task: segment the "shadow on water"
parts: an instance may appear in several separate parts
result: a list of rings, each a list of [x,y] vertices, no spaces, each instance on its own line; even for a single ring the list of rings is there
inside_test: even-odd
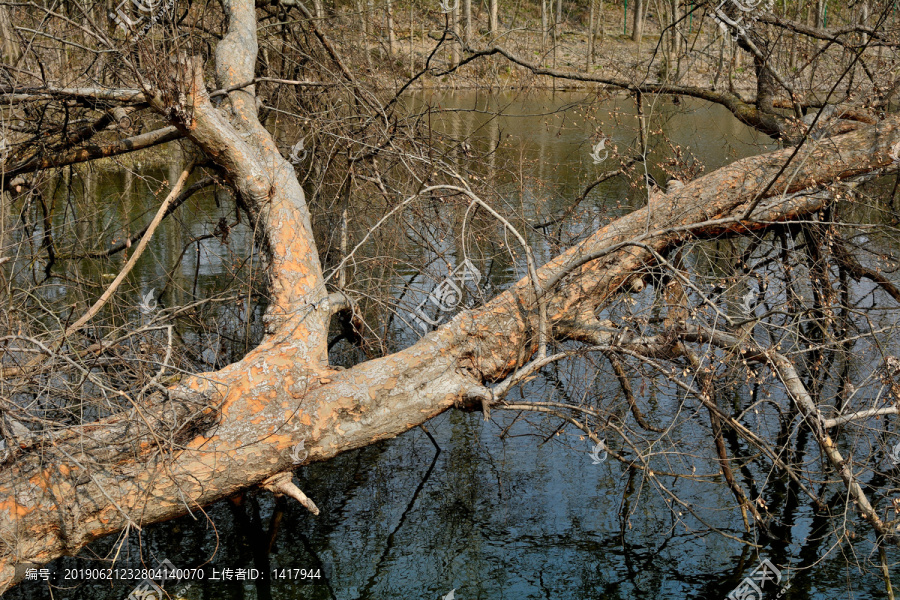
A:
[[[7,595],[14,599],[75,598],[126,599],[142,578],[92,582],[70,570],[105,566],[98,558],[118,555],[117,565],[154,567],[165,559],[178,569],[195,569],[193,576],[164,584],[171,598],[293,600],[439,599],[454,591],[456,600],[547,599],[555,600],[688,598],[723,600],[764,558],[779,566],[791,584],[783,599],[882,598],[884,584],[869,570],[858,573],[844,554],[851,550],[860,562],[873,562],[871,541],[864,536],[836,552],[831,520],[811,507],[791,481],[774,480],[769,487],[770,506],[780,519],[772,528],[776,539],[750,540],[724,486],[668,479],[690,505],[704,508],[709,527],[677,512],[635,471],[614,460],[591,464],[589,443],[567,431],[546,438],[518,416],[501,412],[485,423],[481,415],[452,411],[400,436],[297,471],[300,487],[320,506],[321,516],[313,517],[297,504],[253,490],[181,518],[128,533],[124,538],[99,540],[77,557],[61,559],[48,566],[57,577],[52,590],[41,581],[25,581]],[[526,100],[459,94],[430,98],[442,108],[503,108],[510,116],[492,120],[482,112],[443,113],[447,132],[475,132],[472,144],[508,144],[499,160],[509,166],[519,152],[537,159],[536,178],[549,181],[548,188],[531,190],[533,216],[556,215],[596,174],[588,154],[599,130],[611,137],[621,154],[636,144],[627,100],[614,99],[602,104],[602,123],[594,123],[587,112],[566,116],[552,110],[581,97],[533,96]],[[739,125],[725,110],[684,99],[676,114],[667,106],[666,131],[674,143],[690,145],[708,172],[726,162],[758,152],[764,139]],[[599,187],[590,197],[584,218],[589,229],[641,203],[640,195],[620,179]],[[528,385],[522,393],[534,399],[567,393],[565,375],[552,369]],[[749,449],[734,436],[725,438],[731,454],[747,463],[740,474],[747,489],[753,490],[758,472]],[[184,272],[201,271],[211,279],[221,274],[222,260],[198,252],[185,260]],[[489,274],[498,289],[518,274],[511,263]],[[593,381],[591,394],[613,394],[614,382]],[[845,499],[838,493],[828,498],[835,512]],[[792,451],[808,452],[807,441],[801,438]],[[765,598],[775,598],[779,586],[769,584]],[[708,425],[697,419],[695,432],[702,435]],[[758,553],[736,540],[761,544]],[[711,530],[713,526],[737,539],[728,539]],[[154,265],[146,258],[145,272],[152,273]],[[167,253],[163,236],[157,252]],[[670,399],[657,399],[664,409]]]

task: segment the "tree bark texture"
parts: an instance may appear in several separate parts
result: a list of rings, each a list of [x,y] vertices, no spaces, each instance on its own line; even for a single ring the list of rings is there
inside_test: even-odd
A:
[[[634,0],[633,7],[634,5],[633,14],[633,26],[631,40],[637,42],[641,42],[643,31],[643,27],[644,7],[643,9],[644,0]]]
[[[392,0],[386,0],[386,12],[388,35],[388,53],[393,56],[396,50],[396,37],[394,24],[394,20]]]
[[[495,36],[498,31],[499,24],[498,23],[498,10],[498,0],[490,0],[489,9],[489,29],[491,36]]]

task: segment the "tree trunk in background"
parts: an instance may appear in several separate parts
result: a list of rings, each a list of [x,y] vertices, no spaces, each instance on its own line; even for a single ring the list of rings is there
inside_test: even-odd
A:
[[[499,26],[498,19],[499,16],[498,11],[498,0],[490,0],[489,9],[489,31],[492,36],[496,35],[498,31]]]
[[[634,0],[633,7],[634,5],[633,16],[633,27],[631,39],[636,42],[640,42],[643,34],[644,0]]]
[[[321,0],[313,0],[314,10],[316,18],[320,20],[324,18],[324,8]]]
[[[463,39],[468,45],[471,41],[472,17],[472,0],[463,0]]]
[[[680,0],[671,0],[672,24],[672,28],[671,32],[672,38],[672,51],[677,62],[680,55],[682,47],[682,15],[680,5],[681,4]]]
[[[386,0],[386,11],[388,35],[388,50],[390,55],[393,56],[396,48],[396,39],[395,35],[393,11],[392,0]]]
[[[559,32],[558,28],[559,24],[556,14],[554,10],[553,0],[550,0],[550,15],[552,22],[550,29],[551,31],[551,64],[554,69],[557,67],[557,57],[559,49],[558,38]],[[557,81],[554,77],[551,82],[552,89],[556,90]]]
[[[460,2],[456,0],[450,16],[450,23],[451,29],[458,37],[460,29]],[[460,58],[460,49],[459,44],[455,39],[451,41],[451,52],[450,67],[453,68],[459,64]]]
[[[866,27],[868,25],[870,10],[869,4],[868,0],[864,0],[861,5],[860,14],[860,25]],[[862,43],[864,44],[868,43],[868,34],[864,33],[862,35]]]
[[[364,5],[362,0],[356,0],[356,7],[360,22],[360,30],[362,34],[362,41],[361,46],[368,69],[372,70],[374,67],[369,47],[371,29],[370,26],[367,9],[368,3]]]
[[[7,8],[4,6],[0,8],[0,53],[2,53],[3,63],[11,65],[16,65],[21,55],[20,44],[16,43],[18,37],[13,27],[9,13]],[[12,83],[14,79],[10,81],[0,81],[0,84],[7,85]],[[16,76],[12,73],[8,75],[13,78]]]
[[[409,50],[408,54],[409,64],[409,76],[412,77],[415,72],[414,40],[415,23],[414,14],[414,10],[412,2],[410,2],[409,11]],[[342,285],[341,289],[343,289]]]
[[[604,40],[605,36],[605,25],[604,16],[605,0],[599,0],[598,20],[599,24],[599,37],[601,44]]]
[[[363,36],[368,38],[369,32],[369,27],[368,20],[366,17],[366,13],[365,8],[363,4],[363,0],[355,0],[356,4],[356,10],[359,20],[360,30]]]
[[[586,65],[585,70],[590,72],[593,65],[594,51],[594,41],[596,4],[596,0],[589,0],[590,7],[589,12],[589,23],[587,43],[588,43],[586,58]]]
[[[547,41],[548,23],[548,8],[547,4],[548,0],[541,0],[541,10],[542,46],[542,52],[546,50]]]

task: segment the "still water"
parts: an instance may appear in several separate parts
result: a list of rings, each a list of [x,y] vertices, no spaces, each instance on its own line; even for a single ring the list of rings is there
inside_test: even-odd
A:
[[[322,513],[315,518],[297,504],[255,491],[170,522],[149,526],[122,539],[100,540],[79,556],[48,565],[56,579],[53,589],[41,581],[25,581],[7,595],[14,599],[63,598],[125,599],[141,581],[86,582],[83,569],[109,566],[97,558],[118,556],[119,565],[157,567],[163,560],[176,569],[201,569],[164,587],[173,599],[447,599],[468,600],[684,598],[723,599],[766,559],[779,568],[781,580],[766,583],[764,598],[774,598],[789,580],[783,599],[879,598],[885,595],[866,533],[854,544],[837,546],[829,525],[800,500],[777,542],[748,538],[725,485],[666,480],[707,522],[676,513],[644,479],[615,460],[592,461],[591,444],[572,431],[556,432],[549,422],[496,411],[487,423],[481,414],[449,411],[427,424],[428,434],[418,427],[397,438],[297,470],[299,485],[318,505]],[[526,218],[540,222],[557,214],[612,162],[596,165],[589,154],[601,137],[623,157],[641,150],[632,103],[617,97],[577,108],[584,94],[484,96],[468,93],[429,97],[436,130],[480,148],[498,148],[485,165],[506,202],[522,205]],[[242,224],[232,229],[230,242],[212,236],[196,242],[195,251],[180,255],[184,234],[163,226],[143,261],[132,293],[163,289],[161,300],[176,306],[215,291],[217,285],[240,272],[237,248],[249,246],[250,230]],[[672,146],[684,147],[706,171],[775,146],[771,141],[741,126],[723,109],[694,101],[661,102],[644,110],[659,115],[647,128],[660,128],[672,144],[650,141],[650,173],[662,182],[666,175],[654,163],[672,155]],[[644,202],[642,190],[617,177],[591,191],[579,212],[579,227],[565,232],[571,240]],[[225,332],[219,338],[187,340],[204,349],[193,358],[200,369],[215,366],[242,328],[259,328],[259,310],[237,301],[219,315]],[[615,393],[616,383],[572,368],[565,372],[552,370],[523,389],[524,398],[547,398],[561,392],[560,380],[579,375],[581,392],[601,396]],[[200,238],[231,206],[209,195],[201,212],[183,213],[189,231]],[[146,210],[141,202],[153,198],[149,186],[134,185],[120,214],[106,214],[106,221],[129,222]],[[106,173],[96,183],[102,197],[131,189],[120,173]],[[525,273],[514,260],[488,276],[497,289]],[[396,337],[407,344],[419,334],[398,318]],[[535,238],[536,253],[542,262],[555,251],[550,244]],[[337,363],[351,364],[360,358],[349,348],[335,354]],[[408,287],[415,275],[414,268],[397,276],[397,290]],[[708,448],[696,453],[701,470],[712,470]],[[158,279],[175,263],[183,282]],[[662,396],[657,407],[665,412],[675,401]],[[673,436],[693,444],[689,428]],[[758,554],[738,540],[760,543]],[[409,110],[421,109],[427,99],[419,97]],[[713,526],[738,539],[722,537]],[[501,108],[503,117],[488,115]]]

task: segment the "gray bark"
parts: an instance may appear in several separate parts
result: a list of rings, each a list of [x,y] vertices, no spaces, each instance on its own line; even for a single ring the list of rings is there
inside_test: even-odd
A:
[[[644,6],[644,0],[634,0],[633,7],[633,24],[631,40],[636,42],[640,42],[643,36],[644,18],[645,11]]]

